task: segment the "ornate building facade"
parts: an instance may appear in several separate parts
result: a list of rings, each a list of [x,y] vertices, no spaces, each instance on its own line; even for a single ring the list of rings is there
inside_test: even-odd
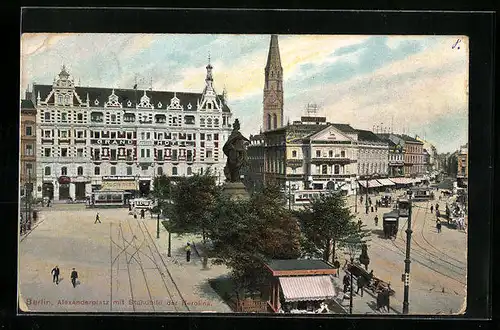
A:
[[[71,198],[82,199],[94,189],[140,190],[144,195],[150,191],[153,177],[165,174],[173,177],[190,175],[196,172],[202,172],[211,167],[222,181],[225,157],[222,151],[223,145],[231,131],[231,113],[224,96],[216,93],[213,86],[212,67],[209,63],[206,68],[205,88],[202,93],[193,93],[127,89],[118,89],[75,86],[74,81],[64,67],[51,85],[34,85],[32,98],[37,110],[37,151],[39,159],[37,166],[37,186],[42,188],[43,194],[55,200]]]
[[[387,177],[389,173],[389,148],[388,143],[370,131],[364,130],[357,130],[358,154],[358,165],[357,172],[360,176],[365,175],[370,175],[376,173],[382,177]]]
[[[272,35],[271,38],[267,61],[265,69],[265,80],[263,98],[263,119],[264,131],[273,130],[283,126],[284,107],[283,86],[283,69],[281,65],[280,55],[277,35]]]

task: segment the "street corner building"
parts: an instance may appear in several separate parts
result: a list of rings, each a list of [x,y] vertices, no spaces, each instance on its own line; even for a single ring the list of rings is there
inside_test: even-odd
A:
[[[36,165],[36,171],[32,177],[37,197],[47,197],[55,201],[68,199],[83,200],[94,190],[110,190],[139,191],[145,195],[152,189],[153,178],[164,174],[175,178],[205,172],[209,167],[221,179],[225,162],[222,146],[231,132],[231,111],[226,102],[225,93],[217,94],[213,85],[212,64],[206,65],[205,88],[201,93],[166,91],[154,91],[150,88],[138,90],[136,85],[130,89],[124,89],[77,86],[64,65],[52,85],[34,84],[26,93],[26,100],[22,101],[23,111],[32,111],[37,116],[23,126],[23,132],[32,134],[32,141],[24,146],[25,153],[23,157],[34,157],[22,167],[21,177]]]

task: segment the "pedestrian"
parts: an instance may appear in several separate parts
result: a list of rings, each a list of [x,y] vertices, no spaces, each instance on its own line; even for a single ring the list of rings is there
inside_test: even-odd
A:
[[[370,206],[372,205],[372,201],[370,196],[368,199]]]
[[[440,233],[441,231],[441,222],[438,220],[436,223],[437,232]]]
[[[191,247],[189,242],[188,242],[185,248],[186,254],[186,261],[189,262],[190,262],[191,251]]]
[[[59,282],[59,277],[60,271],[57,265],[52,269],[51,273],[53,276],[53,283],[54,283],[58,284]]]
[[[431,205],[430,209],[431,215],[433,213],[433,209],[434,209],[433,205]]]
[[[360,289],[361,291],[361,297],[363,297],[364,280],[362,276],[360,276],[362,275],[358,276],[357,281],[357,289],[356,294],[359,294]]]
[[[439,205],[437,202],[435,206],[436,211],[439,210]]]
[[[378,205],[379,201],[377,201],[377,204],[375,206],[375,211],[378,212]]]
[[[144,209],[142,209],[140,214],[140,218],[143,219],[144,219],[145,213]]]
[[[369,207],[367,204],[365,208],[365,212],[367,215],[369,211]]]
[[[350,285],[350,278],[348,274],[345,274],[343,278],[343,289],[344,293],[347,292],[348,289]]]
[[[76,268],[72,268],[71,277],[71,282],[74,288],[75,288],[77,284],[78,274],[76,270],[74,269]]]
[[[333,265],[336,270],[335,277],[339,277],[340,262],[339,261],[336,257],[333,264]]]
[[[377,214],[374,219],[375,225],[376,226],[378,226],[378,219],[379,221],[378,216]]]
[[[374,207],[372,205],[371,207],[371,211],[373,214],[374,210]]]
[[[99,214],[97,211],[94,224],[98,223],[97,222],[101,223],[99,215]]]

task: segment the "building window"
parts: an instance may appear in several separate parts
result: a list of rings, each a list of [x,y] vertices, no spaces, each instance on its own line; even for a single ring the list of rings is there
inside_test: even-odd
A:
[[[178,171],[177,173],[177,167],[172,167],[172,175],[175,175],[173,176],[177,175]]]
[[[32,127],[30,126],[26,126],[26,136],[32,136]]]
[[[77,169],[77,174],[78,176],[82,176],[83,174],[83,167],[81,166],[80,165]]]
[[[127,175],[132,175],[132,167],[127,167],[126,172],[127,170]]]
[[[51,155],[51,149],[49,148],[45,148],[44,151],[44,156],[46,157],[50,157]]]
[[[68,157],[68,152],[67,148],[61,148],[61,157]]]
[[[205,134],[204,133],[200,133],[200,140],[205,140]]]
[[[50,113],[49,112],[45,112],[44,114],[44,118],[46,121],[50,121],[51,117]]]
[[[328,166],[326,165],[322,165],[322,166],[321,170],[322,174],[327,174],[327,168]]]
[[[159,161],[163,161],[163,150],[157,150],[157,160]]]
[[[26,151],[25,149],[26,156],[33,156],[33,145],[29,144],[26,145]]]
[[[26,174],[29,176],[31,176],[33,172],[33,164],[29,163],[27,163],[26,166]]]
[[[48,167],[45,167],[44,175],[51,175],[51,168],[47,166]]]
[[[192,175],[192,168],[191,167],[187,167],[187,175]]]
[[[146,154],[149,159],[150,156],[150,149],[146,149]]]
[[[146,134],[146,139],[149,140],[150,138],[150,134],[148,131]]]
[[[96,175],[100,175],[100,166],[99,168],[98,166],[94,168],[94,174]]]
[[[61,120],[62,122],[66,122],[67,120],[67,114],[66,113],[62,113],[61,116]]]
[[[63,176],[67,176],[67,167],[62,167],[61,170],[61,175]]]
[[[340,172],[340,166],[339,165],[335,165],[334,168],[334,174],[339,174]]]
[[[141,139],[144,140],[145,140],[145,132],[141,132]]]
[[[207,134],[207,141],[211,141],[212,139],[212,138],[211,134]]]
[[[116,149],[112,149],[110,150],[111,156],[111,160],[117,160],[117,151]]]
[[[206,153],[206,158],[212,158],[212,151],[211,150],[207,150]]]
[[[114,121],[112,122],[116,121],[116,115],[112,114],[114,115],[111,115],[111,121]]]
[[[67,138],[67,131],[60,131],[61,138]]]
[[[112,166],[110,170],[111,171],[111,175],[116,175],[116,167]]]
[[[77,138],[79,138],[79,139],[83,138],[84,134],[84,132],[82,131],[78,131],[77,134]]]
[[[333,151],[331,150],[329,150],[329,157],[332,158],[333,156]]]
[[[45,132],[45,138],[50,138],[51,136],[51,131],[49,130],[45,130],[44,134]]]
[[[321,151],[320,150],[316,150],[316,157],[321,157]]]
[[[176,150],[172,150],[172,152],[171,157],[172,161],[177,161],[177,160],[178,156],[177,158],[178,151]]]
[[[145,150],[143,149],[141,149],[141,157],[144,158],[145,156]]]
[[[158,167],[157,172],[158,176],[164,175],[163,174],[163,168],[162,167]]]
[[[345,158],[346,154],[346,152],[345,151],[341,151],[341,157],[344,158]]]
[[[83,121],[83,114],[77,114],[77,120],[79,121]]]
[[[292,157],[295,158],[297,157],[297,151],[293,150],[292,153]]]

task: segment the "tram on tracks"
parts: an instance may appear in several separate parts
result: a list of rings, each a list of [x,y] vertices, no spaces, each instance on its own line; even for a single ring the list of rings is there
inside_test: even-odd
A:
[[[392,210],[391,212],[385,213],[383,215],[383,225],[384,237],[387,238],[396,237],[397,235],[399,224],[399,210]]]
[[[130,192],[120,191],[115,191],[108,190],[104,191],[95,191],[91,193],[89,201],[88,207],[96,208],[103,207],[127,207],[128,203],[128,199],[131,194]]]
[[[405,198],[403,200],[403,198],[397,200],[396,207],[399,212],[399,217],[408,217],[409,215],[410,204],[410,200]]]
[[[313,199],[330,193],[329,191],[325,190],[302,190],[298,191],[294,191],[294,205],[301,206],[308,205]]]
[[[408,191],[408,195],[410,195],[413,201],[422,201],[433,200],[434,198],[434,194],[431,188],[425,187],[413,187]]]

